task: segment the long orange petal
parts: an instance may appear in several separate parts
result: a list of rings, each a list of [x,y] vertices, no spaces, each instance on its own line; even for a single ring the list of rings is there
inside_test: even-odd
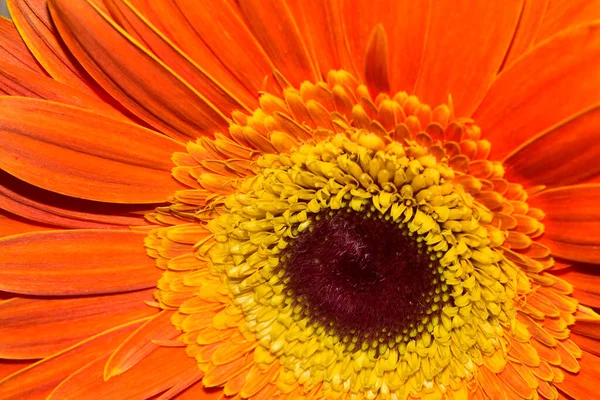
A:
[[[558,276],[573,285],[574,289],[573,296],[582,304],[592,307],[600,307],[600,277],[594,271],[595,267],[580,268],[582,267],[573,267],[557,273]]]
[[[90,1],[53,0],[49,3],[55,23],[63,38],[78,60],[102,87],[130,111],[151,125],[172,137],[181,138],[192,138],[213,134],[214,130],[226,129],[229,120],[217,108],[135,40]]]
[[[149,354],[160,346],[152,341],[159,340],[165,340],[172,339],[180,333],[174,326],[170,319],[174,312],[164,310],[148,321],[121,344],[110,357],[105,365],[104,372],[104,379],[108,380],[110,378],[122,374],[134,366]]]
[[[48,357],[96,334],[111,328],[155,314],[157,310],[143,303],[152,300],[152,289],[142,291],[106,296],[49,300],[30,298],[15,298],[0,304],[0,358],[27,359]]]
[[[66,49],[51,19],[47,6],[47,0],[6,0],[12,18],[21,36],[37,60],[52,77],[59,81],[84,90],[88,90],[95,85],[80,65]]]
[[[531,185],[561,186],[579,183],[600,174],[600,165],[597,161],[600,156],[600,146],[590,145],[600,140],[600,107],[595,107],[544,132],[534,137],[510,154],[503,162],[506,172],[505,178],[511,181],[525,182]]]
[[[597,398],[598,390],[598,376],[600,376],[600,358],[590,353],[584,352],[582,357],[579,361],[581,366],[580,370],[577,374],[565,373],[564,381],[560,383],[555,383],[555,385],[559,390],[575,399],[590,399]]]
[[[600,89],[600,49],[600,21],[564,32],[537,46],[501,73],[494,82],[474,115],[474,119],[480,127],[484,137],[492,143],[491,159],[502,159],[523,143],[557,124],[600,104],[598,96]]]
[[[47,224],[60,228],[87,229],[122,229],[129,226],[147,225],[148,223],[144,218],[145,214],[155,210],[157,204],[139,205],[127,205],[96,202],[68,197],[38,188],[21,181],[5,172],[0,171],[0,208],[20,217],[43,224]]]
[[[0,61],[0,94],[44,99],[61,103],[90,109],[100,113],[120,119],[124,118],[123,114],[114,109],[107,103],[100,100],[97,96],[91,95],[89,91],[85,90],[62,83],[51,78],[46,75],[26,69],[19,65]]]
[[[515,33],[503,64],[503,69],[510,65],[520,56],[532,47],[538,34],[550,0],[524,0],[524,3],[517,29]]]
[[[30,360],[12,360],[0,359],[0,380],[1,380],[14,373],[29,366],[34,362]]]
[[[514,0],[498,2],[458,2],[451,0],[442,0],[434,2],[430,8],[429,25],[422,60],[414,92],[421,100],[433,106],[447,102],[451,94],[457,115],[470,116],[484,97],[490,84],[496,75],[504,59],[514,34],[523,4],[523,0]],[[469,21],[468,28],[464,27],[465,21]]]
[[[305,42],[301,35],[293,15],[284,1],[265,2],[260,0],[247,0],[237,2],[249,26],[276,68],[280,71],[291,84],[298,88],[304,80],[319,80]]]
[[[227,82],[218,82],[203,69],[201,65],[197,64],[183,52],[158,29],[152,24],[136,9],[126,0],[104,0],[108,8],[119,22],[124,21],[126,25],[141,38],[141,42],[179,76],[201,94],[206,97],[208,101],[217,106],[225,115],[229,115],[235,110],[244,108],[249,112],[258,105],[257,93],[242,92],[243,98],[236,98],[229,90],[227,83],[231,83],[231,79]],[[237,53],[235,57],[241,57]]]
[[[53,229],[53,227],[48,226],[29,221],[18,216],[4,211],[0,210],[0,238],[19,234],[24,233],[37,231],[41,231]]]
[[[0,97],[0,149],[5,155],[0,160],[0,168],[29,183],[65,195],[99,201],[123,203],[155,203],[164,201],[182,186],[171,175],[171,153],[185,149],[181,144],[144,128],[85,110],[46,101],[13,97]]]
[[[550,248],[555,256],[575,261],[593,263],[600,263],[600,208],[598,208],[598,198],[600,198],[600,184],[592,184],[588,185],[581,185],[561,187],[540,192],[529,199],[529,204],[534,207],[541,208],[546,214],[544,220],[545,232],[540,242]]]
[[[390,62],[389,69],[392,92],[401,91],[413,92],[421,62],[428,24],[428,18],[431,5],[431,1],[397,1],[389,2],[383,7],[373,7],[372,0],[354,0],[341,2],[343,10],[345,33],[347,37],[348,47],[357,69],[362,75],[365,58],[365,53],[370,35],[377,24],[382,24],[388,39]],[[321,28],[330,30],[329,25]],[[336,51],[344,52],[343,47]]]
[[[189,46],[198,47],[198,42],[205,43],[213,54],[212,58],[217,58],[225,67],[212,67],[210,57],[190,54],[198,64],[209,71],[214,71],[214,77],[225,86],[232,89],[248,105],[252,107],[258,106],[258,93],[263,89],[263,80],[273,72],[274,68],[268,57],[241,17],[228,2],[217,0],[207,0],[200,2],[193,0],[175,0],[176,5],[185,20],[183,25],[191,26],[197,36],[193,43],[187,42],[185,50],[189,55]],[[224,70],[228,70],[229,74],[225,76]],[[222,34],[227,31],[227,35]],[[234,79],[227,76],[231,75]]]
[[[137,321],[104,332],[75,345],[68,349],[36,363],[9,376],[0,382],[3,400],[41,399],[45,399],[56,386],[75,371],[109,352],[113,349],[133,331],[141,325],[142,321]]]
[[[161,274],[151,258],[146,255],[143,240],[146,234],[128,231],[100,231],[73,230],[30,233],[0,239],[0,290],[16,293],[36,295],[81,295],[115,293],[154,287]]]
[[[187,355],[183,348],[175,348],[161,347],[142,360],[133,368],[120,375],[104,381],[104,360],[93,363],[78,371],[67,378],[52,393],[47,400],[54,400],[83,399],[91,393],[99,399],[129,399],[148,398],[167,390],[179,382],[195,376],[200,372],[195,360]]]
[[[0,47],[0,61],[13,63],[29,70],[45,75],[45,71],[33,56],[21,38],[13,22],[6,18],[0,16],[0,36],[2,44]]]
[[[306,1],[302,0],[286,0],[309,50],[313,63],[319,70],[320,75],[325,77],[329,71],[343,69],[357,76],[349,51],[343,26],[342,2],[337,1],[319,0]]]
[[[550,37],[566,29],[591,22],[600,18],[600,8],[595,1],[583,0],[550,0],[549,4],[543,18],[542,24],[536,37],[536,41],[540,42],[546,40]]]

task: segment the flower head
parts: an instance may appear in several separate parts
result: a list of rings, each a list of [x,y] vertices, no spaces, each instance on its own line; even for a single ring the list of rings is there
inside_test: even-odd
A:
[[[597,164],[600,79],[600,29],[597,3],[393,1],[376,7],[365,1],[202,1],[64,0],[38,1],[9,1],[14,22],[0,20],[0,89],[1,192],[0,285],[0,398],[68,398],[371,399],[591,399],[600,366],[598,277],[592,264],[600,264],[599,168]]]

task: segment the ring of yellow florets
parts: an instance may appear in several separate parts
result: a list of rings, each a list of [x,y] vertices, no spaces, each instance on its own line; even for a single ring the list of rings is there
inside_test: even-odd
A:
[[[260,174],[241,182],[237,193],[226,198],[224,213],[209,223],[208,228],[214,235],[216,244],[209,249],[207,255],[211,269],[222,276],[233,302],[245,315],[242,332],[254,335],[259,344],[255,351],[255,362],[267,364],[278,358],[285,370],[278,377],[278,387],[286,393],[300,384],[309,389],[320,383],[328,396],[335,397],[344,391],[373,398],[379,393],[417,393],[437,386],[442,390],[472,376],[476,366],[483,362],[482,356],[506,351],[502,346],[502,326],[509,327],[516,315],[512,299],[516,293],[516,269],[493,248],[501,245],[502,239],[494,238],[480,222],[487,224],[492,220],[489,211],[475,203],[460,187],[452,184],[453,171],[430,156],[408,157],[404,147],[397,143],[386,145],[376,136],[361,132],[350,135],[338,135],[329,140],[312,145],[305,145],[292,154],[268,155],[259,159]],[[289,295],[280,262],[281,253],[299,234],[310,228],[312,217],[323,210],[338,210],[345,208],[361,212],[371,210],[401,224],[423,242],[439,264],[447,292],[439,317],[430,319],[409,332],[379,346],[350,347],[328,327],[316,324],[304,315]]]

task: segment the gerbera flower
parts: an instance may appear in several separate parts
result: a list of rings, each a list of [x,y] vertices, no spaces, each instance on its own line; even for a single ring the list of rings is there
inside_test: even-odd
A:
[[[0,200],[0,399],[158,398],[271,399],[591,399],[600,373],[600,279],[593,264],[600,264],[600,146],[600,7],[596,1],[273,1],[11,0],[9,6],[14,21],[0,20],[0,166],[2,170]]]

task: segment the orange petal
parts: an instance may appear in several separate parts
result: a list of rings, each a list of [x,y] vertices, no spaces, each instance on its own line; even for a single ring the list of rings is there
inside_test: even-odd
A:
[[[238,3],[241,11],[257,39],[271,60],[275,68],[282,73],[289,82],[295,87],[299,87],[304,80],[319,81],[317,73],[313,64],[305,42],[301,36],[299,29],[289,8],[284,2],[266,2],[259,0],[246,0]]]
[[[1,380],[10,375],[22,369],[27,367],[34,362],[30,360],[12,360],[0,359],[0,380]]]
[[[545,232],[540,242],[551,249],[554,256],[576,261],[592,263],[600,263],[600,209],[597,205],[600,194],[600,184],[561,187],[544,191],[532,196],[529,200],[530,206],[542,208],[546,214],[544,220]]]
[[[143,322],[137,321],[104,332],[88,339],[64,351],[42,360],[0,381],[2,392],[3,400],[43,399],[62,381],[75,371],[104,355],[115,347]]]
[[[37,60],[52,77],[58,81],[87,91],[91,90],[89,85],[96,86],[81,66],[65,48],[51,19],[46,0],[6,0],[12,18],[21,36]]]
[[[187,355],[184,349],[178,348],[160,347],[142,360],[133,368],[118,376],[112,377],[106,382],[103,375],[105,358],[92,363],[72,374],[59,385],[47,399],[54,400],[83,399],[92,392],[97,399],[138,399],[151,397],[169,389],[180,382],[196,376],[200,371],[195,360]]]
[[[0,208],[20,217],[43,224],[47,224],[62,228],[87,229],[122,229],[128,226],[147,225],[143,215],[156,209],[156,204],[144,205],[124,205],[96,202],[68,197],[47,191],[28,184],[13,177],[5,172],[0,171]]]
[[[600,23],[594,23],[564,32],[537,46],[501,73],[491,86],[486,96],[473,116],[483,134],[492,144],[491,159],[502,159],[523,143],[540,133],[600,103],[598,96],[600,89],[600,68],[597,67],[600,62]]]
[[[598,131],[600,124],[600,107],[596,107],[559,124],[536,136],[511,153],[503,162],[506,172],[505,178],[512,181],[525,182],[532,185],[561,186],[580,183],[591,177],[600,174],[600,163],[595,162],[600,155],[600,147],[590,145],[598,140],[599,136]]]
[[[218,82],[205,71],[200,65],[195,63],[161,32],[146,19],[130,3],[114,0],[103,0],[118,22],[122,22],[129,32],[134,32],[145,45],[147,49],[151,51],[169,68],[173,70],[174,74],[180,77],[211,103],[217,106],[226,115],[230,115],[233,111],[244,107],[248,111],[257,106],[257,93],[241,92],[243,98],[238,99],[229,92],[229,88],[226,84],[231,82],[232,78],[227,82]]]
[[[45,75],[45,71],[33,56],[21,38],[13,22],[6,18],[0,18],[0,37],[3,45],[0,48],[0,60],[3,62],[7,62],[12,63],[26,69]]]
[[[144,128],[85,110],[42,100],[7,97],[0,97],[0,150],[8,155],[0,158],[0,168],[29,183],[62,194],[92,200],[122,203],[155,203],[164,201],[177,190],[183,187],[169,174],[172,167],[170,159],[171,153],[184,149],[181,144]]]
[[[264,78],[272,73],[274,69],[268,57],[239,14],[229,3],[219,0],[214,0],[198,2],[193,0],[175,0],[183,20],[180,25],[191,26],[196,35],[194,39],[181,44],[183,50],[201,66],[214,75],[214,78],[241,98],[245,104],[253,108],[258,106],[258,92],[263,90],[262,86]],[[207,54],[197,54],[198,42],[207,46],[208,52],[222,64],[218,68]],[[175,40],[182,39],[179,34]],[[190,47],[194,48],[190,54]],[[227,35],[222,34],[227,31]]]
[[[0,210],[0,238],[13,235],[29,232],[41,231],[50,230],[55,228],[48,226],[29,221],[16,215],[8,213],[4,211]]]
[[[591,353],[597,356],[600,356],[600,340],[581,335],[571,332],[569,337],[584,351]]]
[[[600,320],[596,317],[591,317],[584,316],[580,317],[576,317],[576,322],[571,328],[572,332],[596,339],[600,340]]]
[[[0,239],[0,290],[16,293],[36,295],[79,295],[116,293],[154,287],[162,272],[154,266],[154,261],[146,255],[143,243],[146,234],[128,231],[100,231],[73,230],[30,233]]]
[[[576,267],[567,269],[563,272],[558,274],[559,277],[567,281],[574,286],[575,290],[573,296],[581,303],[593,307],[600,307],[600,276],[594,273],[593,266],[585,269]]]
[[[13,96],[19,96],[44,99],[88,109],[120,119],[124,118],[122,114],[110,106],[88,91],[59,82],[43,74],[29,70],[19,65],[0,61],[0,93]]]
[[[227,118],[206,99],[178,76],[162,62],[146,50],[117,25],[104,13],[89,1],[52,0],[50,6],[54,21],[64,40],[79,61],[102,87],[129,110],[142,119],[170,136],[180,138],[192,138],[212,134],[215,130],[227,128]]]
[[[155,314],[157,310],[148,306],[144,302],[152,299],[152,289],[108,296],[61,299],[52,300],[16,298],[0,303],[0,358],[23,359],[44,358],[63,350],[91,336],[111,328]]]
[[[490,84],[496,75],[504,59],[514,34],[523,4],[522,0],[458,3],[451,0],[439,0],[430,8],[429,25],[421,65],[414,92],[423,102],[434,106],[448,101],[451,94],[457,116],[470,116],[484,97]],[[461,29],[465,21],[469,21],[469,29]]]
[[[198,382],[176,396],[175,395],[174,399],[179,400],[219,400],[223,398],[222,395],[223,393],[221,388],[205,388],[201,382]]]
[[[417,1],[397,1],[387,2],[384,7],[374,7],[371,0],[342,1],[345,29],[349,50],[357,68],[361,69],[364,64],[365,54],[369,37],[377,24],[382,24],[388,38],[390,64],[389,68],[392,92],[401,91],[413,92],[420,66],[427,29],[430,9],[429,2]],[[332,30],[326,25],[324,29]]]
[[[594,1],[584,0],[551,0],[545,13],[538,33],[535,41],[540,42],[546,40],[550,37],[564,30],[588,23],[595,20],[600,19],[600,8]]]
[[[519,21],[518,26],[503,64],[503,69],[512,64],[517,58],[530,49],[533,45],[545,15],[550,0],[525,0]]]
[[[109,358],[105,365],[104,372],[104,379],[107,380],[114,376],[120,375],[134,366],[159,346],[152,341],[157,340],[165,340],[172,339],[180,333],[174,326],[171,321],[172,311],[168,311],[164,310],[148,321],[122,343]]]
[[[374,29],[369,39],[367,46],[365,58],[364,73],[366,82],[372,94],[376,95],[381,92],[389,92],[390,88],[388,69],[388,48],[386,35],[383,27],[380,23]]]
[[[598,376],[600,376],[600,358],[585,351],[580,361],[581,368],[578,374],[565,373],[565,380],[561,383],[555,383],[555,386],[564,393],[576,399],[590,399],[597,398],[598,390]]]
[[[327,76],[328,71],[343,69],[351,73],[355,72],[344,34],[342,16],[342,3],[323,0],[304,1],[300,0],[288,0],[287,3],[295,19],[311,55],[313,62],[322,76]],[[362,51],[361,57],[364,56],[364,45]]]

